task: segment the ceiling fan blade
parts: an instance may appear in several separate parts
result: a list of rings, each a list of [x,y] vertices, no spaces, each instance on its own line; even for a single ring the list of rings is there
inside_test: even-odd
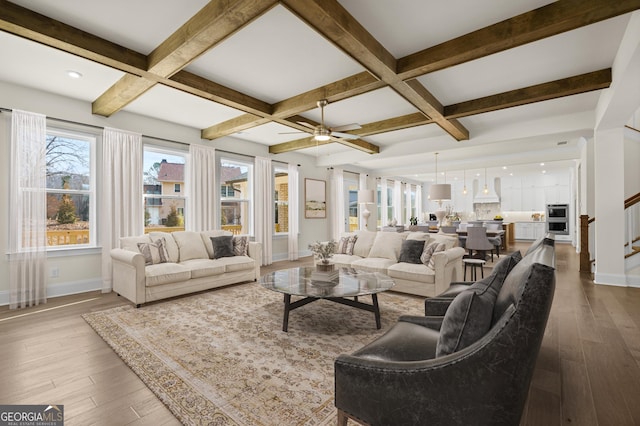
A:
[[[332,131],[330,136],[334,136],[339,138],[355,140],[353,139],[359,139],[359,137],[360,136],[351,134],[340,132]]]
[[[298,121],[297,123],[303,126],[313,129],[315,129],[316,126],[315,126],[311,124],[306,122]]]
[[[348,124],[335,127],[332,128],[333,131],[338,131],[338,132],[342,131],[355,130],[363,128],[357,123],[350,123],[352,124]]]
[[[300,131],[294,131],[290,132],[280,132],[277,134],[300,134],[305,133],[305,134],[308,132]]]

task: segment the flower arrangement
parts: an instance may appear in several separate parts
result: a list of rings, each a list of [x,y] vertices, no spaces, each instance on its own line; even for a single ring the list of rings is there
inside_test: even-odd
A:
[[[321,262],[325,264],[329,263],[329,259],[332,257],[335,252],[337,244],[334,240],[331,240],[327,242],[321,242],[317,241],[309,245],[308,247],[317,259],[321,260]]]

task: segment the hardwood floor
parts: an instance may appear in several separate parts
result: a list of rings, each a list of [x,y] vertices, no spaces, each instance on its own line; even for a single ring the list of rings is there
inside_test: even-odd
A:
[[[521,424],[526,426],[553,425],[640,425],[640,404],[636,399],[640,393],[640,289],[634,289],[594,285],[589,275],[578,273],[579,258],[569,244],[557,244],[557,286],[553,305]],[[0,308],[0,404],[64,404],[66,425],[179,425],[170,412],[94,331],[81,319],[81,314],[128,303],[115,295],[95,292],[53,299],[39,307],[16,311]],[[288,266],[288,261],[263,268],[263,272]],[[515,247],[524,250],[529,244],[517,243]]]

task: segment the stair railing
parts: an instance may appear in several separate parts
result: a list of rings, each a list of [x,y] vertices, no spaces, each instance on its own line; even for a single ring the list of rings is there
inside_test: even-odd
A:
[[[638,193],[625,200],[625,258],[628,258],[640,252],[640,244],[636,244],[640,239],[640,193]]]

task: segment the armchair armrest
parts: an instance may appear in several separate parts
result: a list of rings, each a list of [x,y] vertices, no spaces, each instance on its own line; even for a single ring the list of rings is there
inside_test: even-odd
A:
[[[459,280],[462,273],[462,258],[465,252],[464,248],[458,247],[454,247],[442,252],[433,253],[435,276],[435,294],[437,295],[445,291],[453,280]]]
[[[262,245],[258,242],[254,242],[250,241],[248,244],[248,256],[255,260],[256,264],[255,273],[255,280],[258,280],[260,277],[260,267],[262,263]]]
[[[146,282],[145,269],[145,260],[143,255],[129,250],[117,248],[111,250],[113,290],[122,296],[133,302],[136,306],[145,303],[145,286]]]

